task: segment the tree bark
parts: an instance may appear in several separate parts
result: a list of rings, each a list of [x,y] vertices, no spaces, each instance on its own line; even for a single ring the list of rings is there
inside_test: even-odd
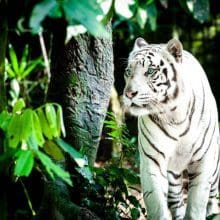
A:
[[[112,39],[105,39],[95,38],[87,34],[85,34],[72,38],[61,53],[57,54],[53,57],[54,61],[52,64],[52,74],[51,83],[49,89],[49,99],[58,102],[63,106],[65,123],[67,134],[67,139],[75,148],[80,149],[88,156],[89,164],[93,165],[95,161],[103,125],[110,97],[112,84],[113,84],[113,58]],[[109,32],[111,32],[110,23],[107,27]]]
[[[93,165],[95,161],[98,148],[104,120],[109,102],[111,93],[111,89],[113,82],[113,58],[112,39],[107,39],[95,38],[87,34],[72,38],[68,44],[64,46],[65,30],[65,22],[55,27],[54,34],[51,64],[51,81],[48,92],[48,100],[59,103],[63,106],[65,124],[67,136],[67,141],[74,147],[83,151],[88,158],[89,165]],[[48,219],[65,220],[79,219],[96,220],[100,219],[96,215],[87,209],[73,203],[70,195],[69,190],[65,184],[58,180],[50,183],[46,182],[44,196],[41,208],[39,213],[35,219],[39,219],[43,217]],[[111,34],[111,24],[107,25],[108,30]]]

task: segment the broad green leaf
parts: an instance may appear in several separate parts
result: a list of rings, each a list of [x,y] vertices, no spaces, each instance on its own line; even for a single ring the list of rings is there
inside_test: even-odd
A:
[[[33,132],[32,132],[27,141],[27,146],[28,144],[29,149],[36,150],[38,150],[38,141],[36,137]]]
[[[33,118],[32,116],[33,124],[33,128],[32,132],[33,134],[36,138],[38,145],[39,146],[41,146],[42,147],[45,141],[43,135],[40,122],[39,118],[36,112],[33,111]]]
[[[157,9],[155,3],[156,2],[153,2],[147,6],[147,13],[149,21],[150,26],[153,31],[157,30],[156,29],[156,26],[157,22],[156,24],[157,18]]]
[[[141,29],[144,29],[147,19],[147,13],[146,9],[144,9],[140,7],[137,9],[137,13],[136,15],[137,21]]]
[[[127,19],[131,18],[133,15],[133,13],[131,9],[130,8],[131,5],[134,5],[135,2],[132,0],[125,0],[123,1],[119,0],[115,0],[115,9],[116,13],[123,17]]]
[[[94,0],[89,0],[91,1],[85,0],[80,0],[82,1],[74,0],[70,0],[62,2],[62,6],[65,16],[70,25],[74,22],[80,23],[81,24],[87,28],[87,29],[92,35],[97,36],[103,37],[107,37],[111,36],[109,34],[101,23],[97,20],[97,16],[99,15],[103,15],[102,11],[98,3]]]
[[[58,146],[57,144],[52,141],[46,141],[44,145],[44,149],[46,153],[52,157],[54,159],[60,161],[60,160],[64,160],[64,156],[61,150]]]
[[[52,10],[50,10],[48,15],[49,17],[57,19],[57,18],[61,18],[63,13],[62,13],[61,9],[60,4],[56,4],[55,6],[50,9]]]
[[[42,108],[38,108],[40,109],[37,109],[37,113],[40,121],[41,126],[44,136],[48,138],[50,141],[53,137],[53,136],[48,123],[44,112]]]
[[[57,8],[57,1],[55,0],[44,0],[37,4],[36,4],[32,11],[30,18],[29,25],[32,30],[34,33],[38,33],[40,29],[41,25],[41,23],[56,6]]]
[[[84,167],[82,166],[88,165],[88,163],[84,156],[76,150],[70,145],[63,140],[58,138],[57,140],[56,138],[56,143],[60,146],[63,151],[69,154],[75,161],[77,163],[79,167]]]
[[[7,131],[6,130],[9,124],[12,117],[11,114],[10,114],[6,111],[2,111],[0,114],[0,127],[3,131]]]
[[[32,130],[32,123],[33,111],[30,109],[26,109],[23,113],[21,117],[22,124],[21,129],[21,139],[27,141],[29,138],[31,134]]]
[[[46,117],[51,131],[53,136],[55,137],[59,137],[57,124],[56,113],[54,106],[51,104],[46,104],[45,110],[46,114]]]
[[[64,137],[66,136],[66,135],[64,123],[63,118],[63,114],[61,106],[58,106],[57,113],[57,117],[56,115],[57,121],[57,129],[59,133],[59,137],[61,134],[60,135],[61,131]]]
[[[193,14],[194,18],[200,22],[201,23],[202,23],[208,20],[210,12],[210,9],[209,0],[194,0],[193,2],[192,0],[193,8]]]
[[[54,163],[47,155],[40,151],[36,151],[37,155],[41,162],[43,164],[51,178],[53,179],[55,178],[54,174],[58,177],[59,177],[63,180],[68,184],[71,186],[72,186],[72,182],[70,176],[70,174],[59,166]]]
[[[10,62],[14,71],[16,74],[17,75],[19,76],[19,65],[18,61],[17,56],[14,49],[10,43],[9,45],[9,52]]]
[[[16,157],[17,157],[15,165],[14,174],[17,176],[29,176],[30,172],[31,173],[34,163],[34,157],[32,152],[28,150],[25,151],[21,150],[17,153]]]
[[[21,110],[25,107],[25,103],[23,99],[21,97],[14,105],[13,109],[13,113],[17,113],[21,112]]]
[[[18,144],[21,140],[21,129],[22,131],[21,124],[21,119],[20,115],[15,114],[10,121],[9,125],[8,126],[7,134],[9,142],[9,147],[15,148],[19,145]]]

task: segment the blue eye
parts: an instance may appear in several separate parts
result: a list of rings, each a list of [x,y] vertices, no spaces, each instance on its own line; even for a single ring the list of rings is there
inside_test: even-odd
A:
[[[145,72],[146,77],[148,75],[152,75],[156,73],[157,71],[157,69],[152,68],[148,68],[147,72]]]
[[[130,69],[126,69],[125,71],[125,75],[126,77],[130,77],[131,75],[131,70]]]

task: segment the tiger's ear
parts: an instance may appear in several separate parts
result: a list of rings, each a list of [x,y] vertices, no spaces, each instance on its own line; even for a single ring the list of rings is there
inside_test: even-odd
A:
[[[170,54],[173,55],[174,59],[175,57],[176,62],[181,63],[182,61],[182,53],[183,49],[182,44],[179,40],[175,39],[171,39],[167,44],[167,49]]]
[[[133,50],[138,50],[147,45],[149,44],[142,38],[140,37],[136,39],[134,45]]]

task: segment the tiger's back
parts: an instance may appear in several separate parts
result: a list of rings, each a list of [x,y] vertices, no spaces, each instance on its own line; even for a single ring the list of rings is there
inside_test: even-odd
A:
[[[138,38],[135,43],[134,50],[130,53],[125,77],[126,81],[126,86],[124,92],[124,104],[130,113],[138,116],[140,164],[141,180],[145,203],[147,207],[149,219],[168,219],[168,206],[174,219],[199,219],[203,220],[206,216],[219,212],[216,196],[218,192],[219,172],[219,146],[218,141],[219,137],[218,120],[216,104],[204,71],[198,61],[189,53],[182,50],[182,46],[180,42],[176,40],[171,40],[165,45],[149,45],[142,39]],[[187,168],[189,177],[189,192],[186,212],[184,206],[182,194],[182,172]]]

